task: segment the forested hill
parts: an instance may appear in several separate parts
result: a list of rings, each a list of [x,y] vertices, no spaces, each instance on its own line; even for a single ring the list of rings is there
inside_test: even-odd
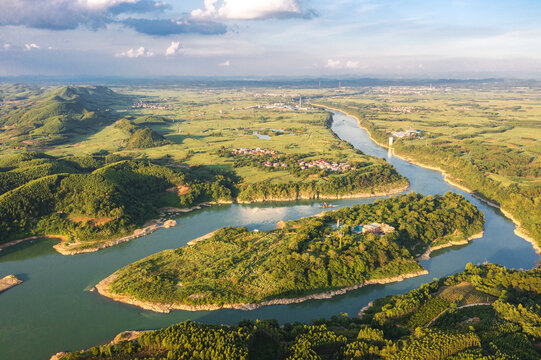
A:
[[[40,153],[23,153],[0,160],[0,232],[2,236],[0,243],[35,235],[62,235],[84,246],[86,242],[104,240],[130,234],[147,220],[158,217],[157,209],[164,206],[187,207],[206,201],[231,201],[235,178],[231,174],[200,170],[196,175],[190,170],[144,160],[124,159],[118,155],[57,158]]]
[[[0,118],[0,125],[2,132],[3,143],[9,147],[32,146],[37,146],[62,142],[68,140],[71,136],[88,133],[103,125],[111,123],[115,120],[117,116],[113,108],[115,106],[125,106],[131,103],[130,98],[119,94],[103,86],[65,86],[46,93],[26,103],[19,108]]]
[[[97,346],[85,351],[63,354],[61,360],[138,359],[257,360],[359,360],[363,359],[396,360],[540,360],[541,318],[540,302],[541,290],[541,273],[539,269],[527,271],[507,270],[499,265],[475,266],[469,263],[464,272],[426,284],[405,294],[380,299],[359,318],[351,318],[344,314],[325,320],[316,320],[310,325],[298,323],[280,325],[275,321],[242,321],[236,326],[205,325],[188,321],[163,329],[144,333],[134,340],[126,341],[120,335],[116,344]]]

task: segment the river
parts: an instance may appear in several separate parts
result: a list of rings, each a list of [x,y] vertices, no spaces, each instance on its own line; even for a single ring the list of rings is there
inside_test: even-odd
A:
[[[181,247],[192,239],[224,226],[245,226],[249,229],[265,230],[274,228],[277,221],[294,219],[319,213],[318,202],[306,201],[246,205],[218,205],[178,216],[178,226],[168,229],[161,229],[147,236],[93,253],[62,257],[51,248],[55,240],[44,239],[32,244],[21,244],[4,251],[0,258],[0,276],[15,274],[25,282],[0,295],[0,359],[45,359],[59,351],[80,349],[107,342],[121,331],[160,328],[189,319],[213,324],[234,324],[243,319],[259,319],[274,318],[282,322],[307,321],[346,312],[353,317],[371,300],[391,294],[403,293],[435,278],[462,271],[468,262],[478,264],[486,261],[501,264],[510,268],[532,268],[539,259],[531,244],[513,234],[514,225],[497,210],[446,183],[439,172],[422,168],[392,156],[388,151],[372,142],[365,130],[359,127],[355,119],[334,111],[332,129],[337,135],[365,153],[385,159],[397,168],[400,173],[409,178],[412,190],[424,194],[443,194],[448,191],[460,193],[484,212],[486,219],[484,236],[468,245],[439,250],[432,254],[432,259],[420,262],[430,274],[392,284],[368,286],[328,300],[313,300],[298,304],[265,307],[252,311],[228,310],[192,312],[178,311],[167,314],[161,314],[114,302],[89,291],[95,284],[121,267],[161,250]],[[340,200],[331,202],[337,207],[373,202],[373,198]],[[273,146],[270,139],[266,146]]]

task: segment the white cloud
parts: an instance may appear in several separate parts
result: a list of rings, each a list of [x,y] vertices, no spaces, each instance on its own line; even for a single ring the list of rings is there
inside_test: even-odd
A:
[[[328,59],[326,64],[325,67],[333,69],[341,68],[342,66],[342,62],[339,60]]]
[[[108,9],[115,6],[126,3],[129,4],[135,4],[140,0],[77,0],[78,5],[83,8],[94,10],[101,10]]]
[[[354,69],[358,68],[359,64],[359,62],[357,61],[347,61],[345,65],[346,68],[350,69]]]
[[[349,60],[344,62],[340,60],[328,59],[326,64],[325,65],[326,68],[335,69],[356,69],[360,66],[358,61]]]
[[[176,55],[179,51],[181,47],[179,42],[172,41],[170,45],[166,50],[165,55],[167,56],[171,56]]]
[[[217,64],[221,67],[229,67],[230,65],[230,61],[228,60],[224,61],[224,62]]]
[[[144,49],[146,48],[142,46],[137,49],[129,49],[128,51],[124,52],[117,53],[116,56],[119,57],[137,58],[142,57],[153,57],[154,53],[146,49]]]
[[[248,20],[263,19],[277,17],[310,17],[314,15],[314,10],[303,11],[298,0],[219,0],[204,0],[204,8],[193,10],[190,14],[192,18],[212,18],[228,20]]]
[[[34,43],[30,43],[32,44],[25,44],[25,48],[27,51],[31,51],[33,49],[39,49],[40,47],[40,46]]]
[[[4,43],[3,45],[3,49],[5,50],[9,50],[11,48],[11,44],[9,43]]]

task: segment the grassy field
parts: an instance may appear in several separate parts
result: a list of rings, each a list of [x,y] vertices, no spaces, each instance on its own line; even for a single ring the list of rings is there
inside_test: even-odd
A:
[[[209,91],[180,89],[176,90],[142,89],[131,91],[124,89],[116,89],[126,94],[135,96],[151,107],[118,109],[120,115],[131,116],[158,115],[172,120],[164,124],[150,124],[146,125],[172,142],[172,144],[146,149],[125,149],[127,135],[112,125],[107,126],[92,135],[76,137],[73,141],[45,150],[49,154],[57,156],[76,155],[87,155],[103,150],[113,153],[134,158],[167,159],[177,161],[189,166],[202,165],[231,170],[233,160],[219,156],[218,151],[223,147],[230,149],[243,147],[252,148],[262,147],[272,149],[284,154],[311,154],[308,159],[331,158],[353,161],[379,162],[379,160],[365,156],[335,136],[325,125],[329,114],[319,109],[309,108],[305,110],[286,110],[278,108],[270,109],[264,107],[278,102],[291,106],[298,105],[298,94],[290,91],[275,91],[265,94],[263,90],[239,91],[230,89]],[[242,177],[247,184],[269,180],[274,183],[289,183],[307,180],[294,175],[287,171],[267,171],[253,167],[244,167],[236,169],[237,174]],[[321,95],[323,91],[304,91],[303,95]],[[269,134],[270,139],[262,139],[253,133]]]
[[[367,120],[373,123],[378,129],[396,131],[412,129],[421,130],[424,135],[422,139],[407,139],[408,144],[417,146],[430,145],[436,138],[439,142],[460,147],[464,157],[468,157],[485,168],[488,176],[506,186],[511,184],[524,185],[541,185],[541,175],[528,170],[541,169],[541,89],[533,88],[486,89],[452,88],[397,88],[375,88],[361,95],[346,94],[329,98],[331,102],[337,105],[354,108]],[[514,165],[513,160],[521,162]]]
[[[443,169],[453,181],[472,191],[479,197],[496,204],[512,216],[523,237],[541,249],[541,88],[532,86],[513,86],[501,83],[497,85],[480,84],[469,87],[401,87],[371,88],[362,93],[349,91],[316,101],[342,109],[355,115],[378,142],[387,144],[392,131],[419,130],[420,135],[398,139],[392,146],[397,155],[404,156],[422,164]]]

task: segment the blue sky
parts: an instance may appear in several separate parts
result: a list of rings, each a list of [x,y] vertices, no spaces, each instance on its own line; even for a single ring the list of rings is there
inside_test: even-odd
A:
[[[0,76],[21,75],[74,75],[165,76],[169,75],[222,76],[314,76],[453,77],[457,78],[490,76],[532,78],[541,78],[541,1],[533,0],[496,1],[474,0],[386,0],[380,1],[344,0],[103,0],[0,0]]]

